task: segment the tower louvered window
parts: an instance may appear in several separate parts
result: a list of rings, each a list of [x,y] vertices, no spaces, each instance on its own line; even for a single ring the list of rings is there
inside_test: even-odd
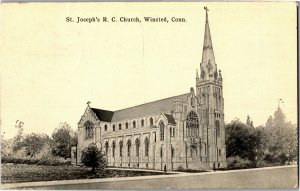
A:
[[[218,139],[220,136],[220,122],[218,120],[215,122],[216,130],[216,135]]]

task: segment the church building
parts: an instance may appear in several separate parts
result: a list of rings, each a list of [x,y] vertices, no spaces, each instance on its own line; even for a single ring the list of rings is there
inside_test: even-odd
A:
[[[114,167],[165,170],[189,169],[198,170],[216,169],[226,167],[225,129],[224,118],[224,102],[221,70],[218,71],[213,49],[208,17],[208,10],[205,6],[206,14],[206,19],[202,58],[200,65],[200,77],[197,70],[196,77],[196,87],[191,87],[188,93],[159,100],[115,111],[112,111],[91,107],[89,101],[85,111],[78,124],[78,140],[77,151],[73,153],[73,158],[77,158],[77,164],[80,164],[81,151],[90,144],[95,144],[99,149],[101,147],[107,158],[108,166]]]

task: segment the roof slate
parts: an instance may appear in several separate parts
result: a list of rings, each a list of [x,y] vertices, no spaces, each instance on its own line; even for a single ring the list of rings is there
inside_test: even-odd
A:
[[[154,126],[149,126],[145,127],[135,128],[119,130],[115,131],[111,131],[103,134],[103,138],[113,137],[118,136],[123,136],[123,135],[128,133],[133,134],[137,134],[149,132],[154,132],[158,131],[158,128]]]
[[[173,102],[176,100],[181,100],[186,101],[187,99],[188,93],[184,94],[167,98],[151,102],[124,109],[115,111],[111,111],[94,108],[91,108],[96,114],[98,118],[102,121],[110,122],[121,121],[123,120],[136,118],[145,116],[150,115],[160,114],[162,112],[169,112],[173,110]],[[175,124],[175,120],[174,119],[171,115],[167,115],[165,114],[168,118],[169,122]]]
[[[111,122],[114,112],[112,111],[104,110],[95,108],[91,108],[92,110],[96,115],[100,121]]]
[[[174,115],[164,113],[164,115],[165,115],[167,119],[169,124],[176,124],[175,120],[173,116]]]

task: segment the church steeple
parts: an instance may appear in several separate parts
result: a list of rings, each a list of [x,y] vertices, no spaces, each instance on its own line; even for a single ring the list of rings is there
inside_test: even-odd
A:
[[[217,64],[216,66],[215,60],[212,42],[209,24],[208,17],[208,11],[209,11],[207,7],[204,7],[204,8],[206,12],[206,17],[205,28],[204,41],[203,45],[202,60],[200,65],[201,71],[201,80],[217,79],[218,75],[217,68]]]

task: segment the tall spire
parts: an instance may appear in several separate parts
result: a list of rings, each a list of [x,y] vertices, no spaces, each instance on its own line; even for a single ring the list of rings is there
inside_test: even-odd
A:
[[[204,8],[206,12],[206,17],[205,30],[203,46],[202,59],[200,66],[201,68],[201,73],[204,74],[200,76],[206,80],[210,79],[212,77],[216,77],[217,75],[217,67],[215,61],[214,53],[212,43],[210,30],[208,18],[208,11],[209,11],[207,7],[204,7]]]

